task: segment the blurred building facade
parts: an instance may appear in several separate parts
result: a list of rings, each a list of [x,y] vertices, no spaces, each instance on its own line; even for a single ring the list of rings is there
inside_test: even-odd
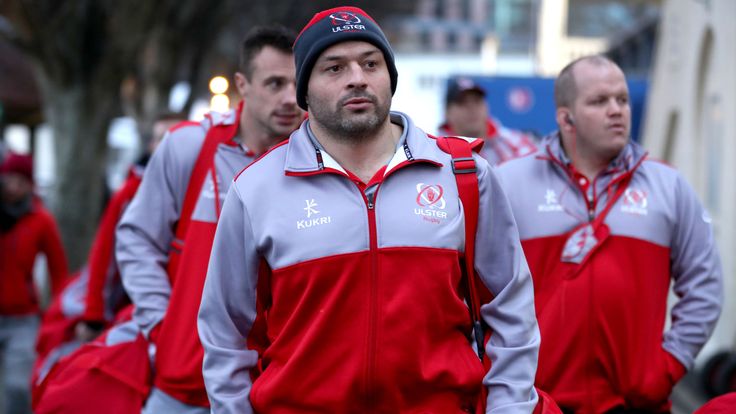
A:
[[[429,132],[434,132],[444,113],[444,94],[447,77],[453,75],[531,77],[553,78],[565,64],[582,55],[605,52],[611,48],[611,56],[624,67],[627,74],[645,77],[651,65],[651,56],[661,2],[654,0],[417,0],[415,13],[411,16],[392,19],[387,27],[397,54],[396,63],[400,70],[400,80],[394,101],[394,109],[410,112],[419,125]],[[551,97],[539,93],[536,98],[551,101]],[[630,51],[633,44],[640,50],[632,56]],[[423,111],[413,111],[420,106]]]
[[[644,143],[652,156],[669,162],[683,173],[701,197],[713,221],[724,270],[724,309],[715,333],[701,357],[720,349],[736,349],[736,325],[732,317],[736,312],[736,261],[731,253],[736,247],[736,193],[731,180],[736,162],[736,28],[733,23],[736,18],[736,3],[732,0],[669,0],[664,4],[650,87],[647,116],[644,127]]]
[[[481,70],[499,73],[545,76],[555,76],[564,65],[582,55],[605,52],[615,42],[627,33],[641,33],[640,28],[657,20],[662,2],[658,0],[419,0],[415,16],[401,20],[396,46],[400,52],[481,54],[483,66]]]

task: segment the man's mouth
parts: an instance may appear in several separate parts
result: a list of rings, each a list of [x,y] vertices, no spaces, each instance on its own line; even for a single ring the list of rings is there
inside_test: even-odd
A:
[[[371,99],[364,97],[354,97],[356,98],[351,98],[344,101],[343,106],[349,109],[356,110],[366,109],[374,104]]]

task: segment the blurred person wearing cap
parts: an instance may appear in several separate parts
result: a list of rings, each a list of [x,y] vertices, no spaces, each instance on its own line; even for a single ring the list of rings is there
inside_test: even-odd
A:
[[[486,97],[486,90],[470,78],[466,77],[452,77],[449,82],[446,95],[445,110],[446,122],[440,126],[440,134],[483,138],[485,142],[480,154],[492,165],[497,165],[508,160],[525,156],[535,152],[537,148],[532,137],[524,133],[504,127],[499,120],[491,117]]]
[[[196,320],[213,237],[225,195],[235,175],[272,146],[287,138],[303,119],[305,113],[297,106],[295,94],[295,69],[291,47],[296,34],[282,26],[270,25],[252,28],[242,42],[239,70],[235,75],[235,86],[242,99],[236,110],[223,113],[210,112],[202,122],[185,122],[171,129],[149,161],[137,193],[121,219],[116,235],[116,255],[124,287],[135,307],[133,318],[144,334],[156,348],[154,363],[154,386],[143,413],[209,413],[209,404],[202,377],[202,348],[197,335]]]
[[[309,115],[296,132],[236,177],[224,204],[213,247],[198,320],[200,338],[205,349],[204,375],[213,413],[354,413],[462,412],[531,413],[539,399],[533,386],[539,337],[533,306],[533,289],[511,212],[489,165],[479,154],[473,157],[480,189],[479,220],[475,266],[480,279],[495,297],[481,307],[483,319],[494,331],[485,349],[493,364],[487,372],[471,343],[471,318],[464,300],[461,258],[465,241],[464,217],[450,157],[403,113],[389,111],[398,78],[392,49],[377,23],[359,7],[340,7],[318,12],[302,30],[294,45],[297,75],[297,102]]]
[[[508,161],[496,170],[509,197],[534,280],[537,314],[543,338],[536,384],[550,393],[565,413],[664,413],[670,410],[669,396],[674,386],[693,365],[696,356],[711,334],[719,316],[722,302],[722,272],[710,218],[691,187],[674,168],[649,158],[645,150],[630,139],[631,113],[628,88],[623,71],[605,56],[587,56],[569,63],[555,81],[556,118],[560,129],[543,140],[539,155]],[[669,288],[678,296],[671,313],[671,325],[665,330]]]
[[[0,166],[0,365],[3,377],[1,383],[3,388],[4,414],[31,413],[30,398],[30,375],[35,358],[34,345],[38,329],[40,312],[38,294],[34,283],[33,272],[36,257],[40,254],[46,255],[52,298],[59,293],[67,277],[67,264],[59,233],[54,219],[34,194],[33,157],[10,152]]]

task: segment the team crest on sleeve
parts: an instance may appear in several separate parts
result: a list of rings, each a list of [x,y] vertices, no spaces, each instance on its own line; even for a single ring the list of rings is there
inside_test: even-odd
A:
[[[644,190],[629,187],[624,191],[622,203],[621,211],[626,213],[638,215],[647,215],[648,213],[647,206],[648,208],[648,201],[647,194]]]
[[[447,212],[445,211],[446,203],[442,186],[435,184],[436,185],[418,183],[416,187],[417,194],[415,201],[417,206],[414,209],[414,214],[421,217],[424,220],[438,225],[443,220],[447,218]]]

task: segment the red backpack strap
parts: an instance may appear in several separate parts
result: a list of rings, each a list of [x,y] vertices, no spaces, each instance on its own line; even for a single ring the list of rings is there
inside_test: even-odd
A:
[[[451,165],[455,177],[460,198],[463,206],[465,218],[465,234],[464,275],[467,282],[468,295],[470,311],[479,358],[483,361],[484,355],[484,333],[480,311],[480,298],[476,284],[476,274],[474,265],[475,239],[478,221],[479,199],[479,186],[476,163],[473,157],[473,151],[480,148],[482,141],[478,140],[471,142],[459,137],[437,137],[437,143],[440,148],[452,156]]]
[[[234,123],[225,125],[221,124],[213,125],[208,131],[192,172],[187,188],[179,220],[176,226],[175,238],[171,246],[178,250],[182,250],[191,218],[203,184],[210,169],[214,167],[214,156],[219,145],[226,142],[235,136],[237,132],[239,124],[239,112],[237,112],[235,117],[236,119]],[[216,199],[220,196],[216,195]]]

